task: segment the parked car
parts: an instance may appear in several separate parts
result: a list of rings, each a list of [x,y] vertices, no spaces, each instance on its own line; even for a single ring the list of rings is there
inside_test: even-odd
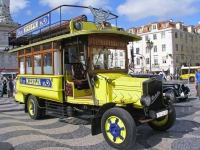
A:
[[[170,91],[173,91],[175,95],[175,99],[172,100],[171,98],[172,103],[173,102],[177,100],[177,99],[182,101],[187,99],[190,94],[190,90],[188,86],[186,84],[176,83],[171,83],[163,82],[163,93],[170,93]],[[132,77],[145,78],[150,78],[154,77],[159,80],[162,80],[162,77],[160,75],[146,74],[130,74],[132,73],[128,74],[132,76]]]

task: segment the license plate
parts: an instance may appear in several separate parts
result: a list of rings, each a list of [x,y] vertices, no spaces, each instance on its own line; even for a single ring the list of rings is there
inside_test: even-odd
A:
[[[157,118],[164,116],[168,114],[168,110],[164,110],[166,111],[162,111],[158,113],[157,114]]]

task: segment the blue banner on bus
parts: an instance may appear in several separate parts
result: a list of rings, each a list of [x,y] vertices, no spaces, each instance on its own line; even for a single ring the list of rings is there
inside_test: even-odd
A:
[[[50,19],[50,14],[47,14],[43,16],[24,26],[23,26],[20,28],[16,30],[16,38],[18,38],[26,34],[34,31],[44,27],[48,25],[49,25],[51,20]]]
[[[20,77],[20,84],[31,85],[35,86],[39,86],[51,88],[52,87],[52,83],[51,79],[39,78],[26,78],[22,77],[21,79]]]

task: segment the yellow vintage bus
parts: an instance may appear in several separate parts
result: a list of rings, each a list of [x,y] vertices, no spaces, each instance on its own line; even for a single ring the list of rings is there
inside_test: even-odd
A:
[[[181,67],[180,74],[179,78],[180,76],[180,80],[188,80],[188,77],[190,82],[194,82],[195,80],[195,72],[199,67],[200,69],[200,66],[193,66],[189,67],[183,66],[185,67]],[[189,68],[190,70],[190,74],[188,74]]]
[[[109,11],[90,7],[67,5],[62,5],[52,10],[25,24],[11,32],[11,42],[14,48],[9,51],[11,53],[17,53],[19,73],[17,83],[16,93],[14,97],[15,101],[25,105],[24,110],[29,114],[32,119],[39,119],[46,115],[50,115],[58,117],[63,121],[69,117],[76,117],[79,113],[88,112],[91,118],[91,132],[93,136],[102,132],[105,139],[111,147],[118,149],[127,149],[134,145],[136,138],[136,126],[146,123],[153,129],[163,131],[167,130],[173,126],[176,118],[175,110],[169,101],[175,97],[173,92],[162,93],[162,81],[152,78],[134,78],[128,75],[128,69],[127,46],[129,42],[141,40],[141,37],[125,32],[123,29],[116,26],[111,26],[111,22],[119,17]],[[87,15],[82,15],[69,19],[63,20],[62,10],[66,7],[74,8],[76,12],[81,8],[90,10],[94,16],[95,21],[88,21]],[[56,18],[51,18],[53,12],[60,13],[60,21],[52,22]]]

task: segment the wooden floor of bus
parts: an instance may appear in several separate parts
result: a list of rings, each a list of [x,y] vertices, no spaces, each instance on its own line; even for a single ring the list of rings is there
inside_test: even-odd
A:
[[[75,97],[77,99],[92,99],[92,95],[88,95],[90,96],[87,96]]]

